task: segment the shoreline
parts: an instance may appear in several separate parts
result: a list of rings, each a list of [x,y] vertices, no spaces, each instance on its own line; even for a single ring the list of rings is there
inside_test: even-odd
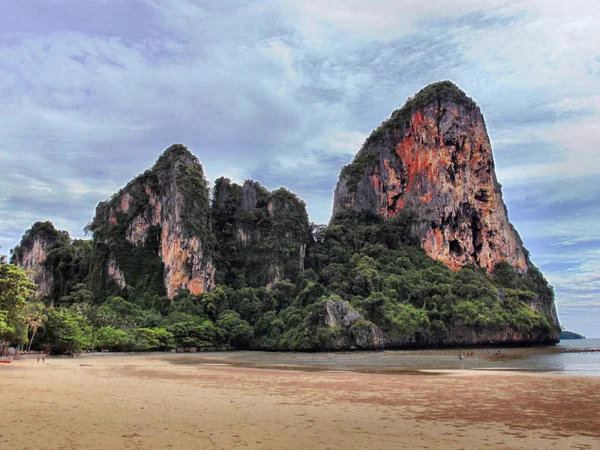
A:
[[[307,372],[326,372],[335,371],[394,375],[411,374],[442,373],[464,370],[491,371],[505,371],[525,373],[538,373],[583,376],[599,376],[600,348],[574,348],[554,347],[523,347],[499,350],[497,347],[479,348],[358,351],[339,352],[270,352],[254,350],[243,350],[204,352],[95,352],[79,354],[74,358],[135,358],[140,357],[159,358],[172,364],[205,366],[214,365],[225,365],[234,367],[285,370],[295,370]],[[584,361],[588,364],[584,366],[573,364],[572,358],[581,353],[590,354],[590,360],[586,357],[576,362]],[[59,360],[73,358],[67,355],[54,355],[46,358]],[[24,355],[24,359],[35,359],[35,355]],[[462,360],[458,357],[459,353],[464,355]]]

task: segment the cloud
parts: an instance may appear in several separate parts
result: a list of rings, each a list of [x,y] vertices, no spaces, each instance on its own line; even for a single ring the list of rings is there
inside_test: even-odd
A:
[[[299,27],[307,41],[320,44],[333,33],[343,33],[345,39],[388,41],[393,41],[418,32],[420,24],[433,18],[451,21],[466,15],[483,12],[496,16],[511,15],[515,10],[507,1],[488,1],[485,5],[475,0],[464,0],[460,2],[451,2],[443,0],[431,1],[425,3],[415,0],[396,2],[385,0],[377,0],[366,3],[359,0],[334,0],[326,2],[298,1],[291,2],[288,6],[293,12],[299,23]]]

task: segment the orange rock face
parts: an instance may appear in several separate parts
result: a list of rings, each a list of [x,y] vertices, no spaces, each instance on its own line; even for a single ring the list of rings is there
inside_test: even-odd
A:
[[[117,284],[120,288],[124,288],[126,285],[125,281],[125,277],[123,273],[119,267],[114,255],[110,255],[108,260],[107,267],[107,272],[108,276],[112,278]]]
[[[448,101],[437,101],[412,112],[407,122],[389,127],[384,137],[366,143],[361,152],[373,153],[377,162],[367,168],[353,190],[349,188],[347,179],[341,177],[335,191],[334,213],[344,209],[369,210],[385,217],[393,217],[408,207],[417,214],[418,224],[415,229],[425,251],[433,258],[443,262],[453,270],[469,264],[491,271],[499,261],[506,261],[523,272],[527,271],[527,262],[520,238],[508,220],[500,188],[495,176],[492,150],[482,115],[477,107]]]
[[[211,290],[214,286],[214,269],[211,264],[203,264],[202,250],[200,242],[197,237],[183,239],[181,233],[170,229],[168,222],[162,229],[161,244],[161,257],[165,265],[165,284],[169,298],[174,297],[180,288],[185,288],[195,295]]]
[[[53,274],[44,264],[46,260],[47,252],[47,247],[53,242],[39,237],[35,237],[32,243],[29,247],[23,249],[22,257],[14,262],[18,265],[26,270],[31,281],[36,284],[36,296],[46,296],[50,295],[53,282]]]

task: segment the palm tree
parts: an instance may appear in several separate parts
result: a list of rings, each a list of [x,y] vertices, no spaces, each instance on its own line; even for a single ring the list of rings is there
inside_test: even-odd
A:
[[[43,303],[31,303],[27,305],[25,313],[25,320],[32,335],[28,345],[27,351],[29,352],[31,350],[31,346],[36,333],[39,328],[43,328],[45,324],[48,319],[47,315],[44,314],[45,306]]]

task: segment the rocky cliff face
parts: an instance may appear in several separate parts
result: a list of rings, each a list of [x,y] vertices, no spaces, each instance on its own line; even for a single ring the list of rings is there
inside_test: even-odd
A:
[[[426,87],[378,128],[367,140],[353,162],[342,170],[335,192],[333,215],[343,210],[368,211],[388,218],[410,209],[416,216],[415,230],[427,254],[455,270],[467,265],[481,267],[491,272],[499,261],[506,261],[523,273],[528,270],[527,257],[518,234],[509,222],[500,187],[495,175],[492,151],[483,116],[474,102],[450,82],[441,82]]]
[[[173,298],[180,289],[187,289],[194,294],[210,291],[214,286],[214,270],[211,253],[214,239],[210,230],[209,217],[209,192],[201,164],[183,145],[173,145],[164,152],[152,169],[137,177],[109,200],[98,205],[92,227],[95,245],[108,248],[107,257],[102,261],[104,274],[121,286],[141,284],[152,271],[145,267],[151,262],[153,272],[162,265],[162,282],[168,297]]]
[[[218,244],[218,273],[219,283],[242,287],[250,286],[257,287],[271,286],[275,283],[287,279],[294,279],[298,272],[303,269],[306,250],[310,237],[308,217],[305,204],[293,194],[283,188],[270,192],[255,181],[247,180],[242,187],[225,178],[220,178],[215,185],[212,208],[213,228]]]
[[[37,285],[36,291],[36,295],[44,297],[51,294],[53,282],[53,274],[51,269],[46,263],[49,248],[62,237],[68,238],[68,233],[58,231],[51,222],[36,222],[24,235],[19,245],[13,250],[10,262],[21,267],[27,271],[31,281]]]

